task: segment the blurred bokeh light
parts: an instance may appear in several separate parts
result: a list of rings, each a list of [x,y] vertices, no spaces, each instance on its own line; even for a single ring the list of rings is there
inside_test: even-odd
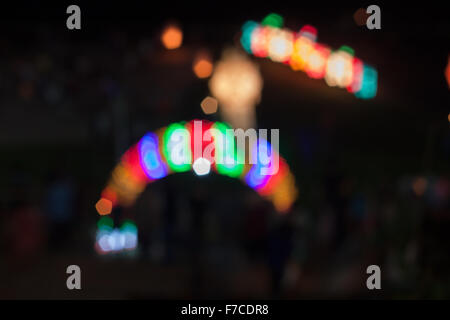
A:
[[[96,204],[95,206],[99,215],[107,215],[111,213],[112,209],[112,203],[110,200],[103,198],[101,198]]]
[[[208,78],[212,73],[213,69],[213,65],[212,60],[209,54],[203,51],[202,51],[197,54],[193,63],[193,70],[196,76],[201,79]]]
[[[179,48],[182,44],[183,38],[183,33],[181,29],[177,26],[175,25],[167,25],[162,32],[161,37],[161,41],[165,48],[171,50]]]
[[[369,17],[369,13],[368,15],[367,12],[365,8],[358,8],[353,15],[353,18],[357,26],[365,26],[368,18]]]
[[[240,43],[245,51],[259,58],[269,58],[273,61],[288,64],[294,71],[304,71],[310,77],[316,79],[324,78],[328,86],[345,88],[359,99],[370,99],[375,97],[377,92],[378,80],[377,72],[374,68],[370,67],[354,56],[354,50],[347,46],[342,46],[337,50],[333,51],[328,47],[317,42],[317,29],[309,25],[304,25],[297,34],[286,28],[281,28],[284,20],[276,14],[270,14],[259,24],[253,21],[247,21],[242,28]]]
[[[449,89],[450,89],[450,55],[449,55],[447,64],[444,74],[445,72],[445,75]]]
[[[212,114],[217,112],[218,106],[218,100],[214,98],[209,96],[202,100],[201,104],[202,111],[206,114]]]

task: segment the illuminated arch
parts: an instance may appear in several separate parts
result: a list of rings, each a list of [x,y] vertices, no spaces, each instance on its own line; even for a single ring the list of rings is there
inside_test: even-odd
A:
[[[371,99],[376,96],[378,84],[378,74],[375,68],[371,67],[354,56],[354,50],[347,46],[341,46],[338,50],[333,50],[327,46],[317,42],[317,30],[310,25],[306,25],[296,32],[283,27],[283,17],[273,13],[265,17],[262,22],[248,21],[243,25],[240,42],[246,52],[260,58],[268,58],[272,61],[287,64],[295,71],[303,71],[310,77],[314,79],[324,79],[329,86],[344,88],[358,98],[363,99]]]
[[[109,217],[114,207],[120,206],[127,207],[132,206],[148,184],[165,177],[170,174],[194,170],[198,174],[206,174],[211,170],[219,174],[238,179],[253,189],[264,198],[272,202],[276,210],[281,214],[288,211],[296,199],[297,191],[294,178],[286,162],[271,146],[266,140],[259,138],[249,144],[249,158],[245,159],[245,150],[239,148],[232,130],[227,124],[220,122],[213,122],[202,120],[195,120],[188,122],[179,122],[146,134],[125,152],[111,174],[110,178],[102,192],[100,200],[96,204],[96,209],[101,217],[99,221],[96,239],[96,248],[99,253],[129,249],[134,249],[137,244],[137,228],[131,220],[124,221],[119,228],[115,227],[113,219]],[[259,155],[264,148],[269,161],[263,161]],[[279,169],[267,174],[276,162]],[[271,149],[270,156],[266,151]]]

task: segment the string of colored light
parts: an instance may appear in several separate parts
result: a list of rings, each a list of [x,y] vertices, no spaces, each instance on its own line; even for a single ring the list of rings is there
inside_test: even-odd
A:
[[[220,122],[211,122],[203,120],[192,120],[194,121],[176,123],[147,134],[125,152],[117,166],[113,169],[110,179],[101,194],[101,198],[96,205],[97,212],[102,216],[99,221],[96,242],[96,248],[100,253],[115,252],[134,248],[137,244],[137,230],[131,221],[127,222],[127,228],[114,228],[113,220],[109,216],[116,206],[131,206],[142,192],[147,184],[173,173],[182,172],[193,170],[198,174],[194,165],[198,159],[204,160],[216,173],[239,179],[256,191],[260,195],[272,202],[278,212],[283,213],[289,210],[297,196],[297,191],[294,178],[286,162],[276,151],[271,148],[270,143],[263,139],[257,139],[253,145],[249,146],[251,163],[245,163],[245,151],[238,147],[233,131],[227,124]],[[276,161],[279,170],[270,174],[264,173],[264,169],[268,170]],[[270,154],[266,153],[268,158],[265,162],[258,153],[260,149],[269,150]],[[195,147],[196,139],[201,142],[199,147]],[[201,133],[201,138],[196,136]]]
[[[97,229],[96,240],[95,248],[98,253],[103,254],[113,252],[119,252],[125,250],[132,250],[136,248],[137,244],[137,228],[135,224],[131,220],[127,220],[123,222],[120,228],[114,228],[114,223],[111,217],[107,216],[102,216],[99,220],[97,224]]]
[[[294,71],[303,71],[310,77],[316,79],[324,79],[329,86],[335,86],[343,88],[354,94],[357,98],[366,99],[375,98],[377,91],[377,71],[354,56],[354,50],[347,46],[343,46],[335,51],[323,44],[317,43],[317,30],[309,25],[305,25],[297,33],[283,27],[283,17],[272,13],[265,17],[261,23],[249,21],[244,24],[240,41],[243,48],[249,53],[262,58],[269,58],[273,61],[288,64]]]

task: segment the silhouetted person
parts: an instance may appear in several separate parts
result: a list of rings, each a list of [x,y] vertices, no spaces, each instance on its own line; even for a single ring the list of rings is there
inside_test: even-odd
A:
[[[251,259],[261,257],[265,252],[267,248],[267,237],[268,233],[267,218],[269,214],[269,209],[268,204],[260,199],[257,199],[255,204],[253,204],[245,218],[244,227],[244,244],[248,254]]]
[[[7,212],[8,220],[6,226],[6,248],[8,257],[12,267],[17,267],[22,266],[30,261],[41,252],[44,246],[46,234],[43,216],[38,207],[34,205],[25,198],[25,199],[14,201],[11,206],[11,209]]]
[[[347,231],[346,228],[346,218],[347,200],[342,194],[341,190],[341,186],[343,182],[343,177],[340,173],[335,159],[330,159],[329,167],[327,174],[325,178],[325,184],[326,198],[328,203],[332,206],[335,217],[334,218],[335,223],[334,234],[334,239],[333,243],[335,247],[339,247],[345,239]]]
[[[190,203],[192,218],[192,230],[191,228],[192,240],[191,255],[193,272],[192,277],[193,294],[197,297],[203,293],[204,284],[203,277],[203,260],[205,241],[204,232],[205,234],[205,215],[207,207],[207,199],[206,201],[207,194],[202,186],[197,186],[190,198]]]
[[[70,234],[72,221],[74,216],[75,196],[75,188],[71,179],[61,171],[57,171],[52,173],[51,173],[44,200],[45,213],[49,224],[49,240],[51,248],[58,249],[65,244],[66,241]]]
[[[166,252],[166,262],[171,262],[173,257],[174,235],[174,229],[176,221],[176,196],[174,188],[168,182],[165,195],[166,199],[165,210],[163,214],[164,224],[164,237]]]
[[[287,216],[281,223],[282,224],[278,226],[271,232],[269,240],[269,264],[271,272],[272,289],[272,293],[275,297],[279,295],[281,290],[281,286],[284,275],[285,268],[292,251],[293,245],[293,228]]]

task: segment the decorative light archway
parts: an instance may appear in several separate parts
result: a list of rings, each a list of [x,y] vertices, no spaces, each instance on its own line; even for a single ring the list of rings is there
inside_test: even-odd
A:
[[[195,120],[188,122],[178,122],[146,134],[125,152],[111,174],[110,178],[102,192],[100,200],[96,204],[96,209],[100,216],[96,238],[96,250],[100,253],[115,252],[135,248],[137,244],[137,229],[133,221],[129,220],[123,221],[121,227],[115,227],[114,222],[110,215],[115,207],[131,207],[148,184],[174,173],[193,171],[198,175],[208,174],[210,170],[222,175],[238,179],[253,189],[264,198],[272,202],[276,210],[281,214],[288,211],[296,199],[298,191],[295,185],[295,180],[286,162],[270,145],[265,139],[260,138],[255,140],[249,147],[249,159],[255,159],[251,162],[245,160],[245,151],[238,147],[235,136],[227,134],[227,130],[231,129],[228,125],[222,122],[211,122],[203,120]],[[258,153],[261,148],[272,151],[267,155],[269,161],[263,161]],[[264,173],[274,162],[276,156],[278,169],[270,174]],[[196,136],[200,133],[193,127],[199,124],[201,128],[201,137]],[[214,161],[217,159],[224,159],[227,161]],[[195,144],[201,139],[200,146]]]
[[[363,99],[370,99],[375,97],[377,93],[378,74],[375,68],[371,67],[354,56],[354,50],[347,46],[341,46],[338,50],[333,50],[326,45],[317,42],[317,29],[309,25],[305,25],[297,33],[283,27],[283,17],[273,13],[265,17],[262,22],[248,21],[243,25],[240,41],[243,48],[248,53],[260,58],[268,58],[275,62],[287,64],[295,71],[303,71],[310,77],[316,79],[324,79],[329,86],[344,88],[358,98]]]

